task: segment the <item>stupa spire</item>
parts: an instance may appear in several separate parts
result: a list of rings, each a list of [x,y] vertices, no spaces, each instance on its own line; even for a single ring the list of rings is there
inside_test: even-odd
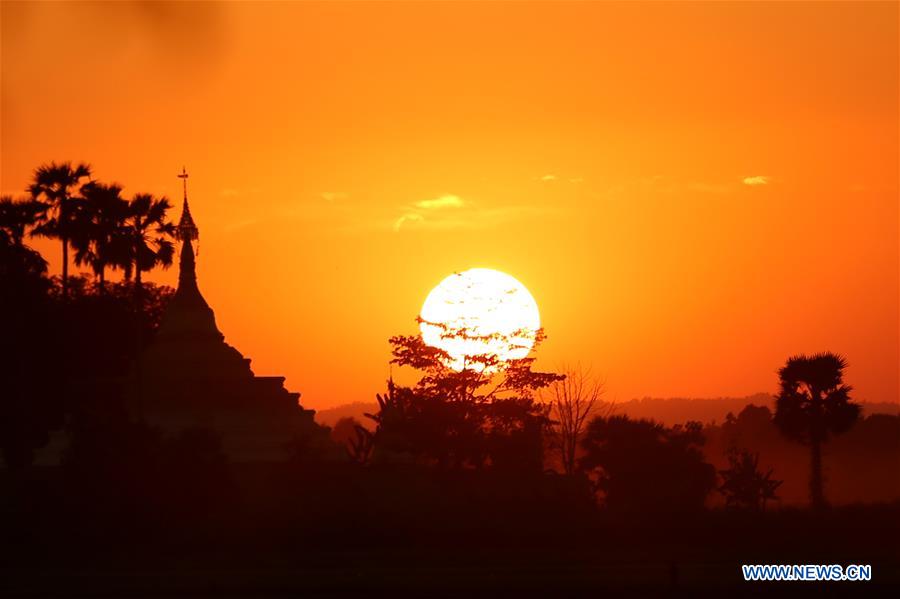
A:
[[[183,205],[182,214],[176,232],[176,238],[183,242],[189,243],[199,239],[199,230],[194,221],[190,212],[187,194],[187,180],[189,176],[184,165],[182,171],[177,176],[183,180]]]
[[[189,175],[183,166],[182,172],[176,176],[183,180],[183,210],[174,236],[182,243],[180,254],[179,271],[179,282],[173,302],[179,305],[199,306],[211,312],[201,294],[197,284],[195,251],[192,243],[199,239],[199,230],[194,221],[190,212],[187,195],[187,179]]]

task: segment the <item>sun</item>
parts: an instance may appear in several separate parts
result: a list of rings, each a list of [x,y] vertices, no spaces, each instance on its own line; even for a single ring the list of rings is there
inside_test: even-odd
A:
[[[540,326],[540,317],[537,304],[528,289],[514,277],[500,271],[483,268],[474,268],[445,277],[427,296],[420,314],[420,331],[426,344],[444,350],[450,358],[446,365],[456,370],[470,369],[485,370],[485,359],[503,362],[526,357],[534,345]],[[487,366],[491,370],[497,366]]]

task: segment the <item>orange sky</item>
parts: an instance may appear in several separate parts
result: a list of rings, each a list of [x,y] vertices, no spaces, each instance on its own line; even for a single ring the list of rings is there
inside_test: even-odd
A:
[[[898,400],[898,3],[628,3],[291,3],[3,3],[0,192],[19,193],[36,165],[47,160],[87,160],[99,178],[180,200],[179,168],[188,165],[192,211],[201,229],[200,285],[228,341],[252,359],[257,374],[285,374],[310,408],[374,399],[388,375],[389,335],[416,331],[414,319],[428,291],[449,273],[475,266],[498,268],[519,278],[537,298],[548,337],[540,363],[582,362],[604,377],[610,399],[652,396],[723,396],[776,390],[776,370],[791,353],[834,350],[849,357],[848,378],[860,400]],[[416,203],[446,196],[458,197],[443,208],[417,208]],[[57,245],[36,243],[59,272]],[[174,269],[148,277],[173,285]]]

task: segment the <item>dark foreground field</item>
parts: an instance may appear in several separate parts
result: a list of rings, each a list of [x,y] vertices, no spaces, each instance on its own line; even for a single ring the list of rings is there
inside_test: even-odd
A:
[[[148,480],[136,472],[125,480],[73,480],[58,468],[37,469],[22,480],[2,473],[2,548],[0,552],[0,595],[48,597],[260,597],[364,595],[465,596],[611,596],[677,594],[685,596],[796,595],[828,590],[849,595],[894,595],[900,588],[900,505],[846,506],[815,514],[798,509],[755,514],[715,511],[692,514],[615,515],[596,509],[584,499],[580,486],[557,476],[522,477],[473,472],[443,473],[407,468],[310,467],[274,464],[238,466],[185,479]],[[741,563],[873,564],[873,582],[745,583],[740,572]]]

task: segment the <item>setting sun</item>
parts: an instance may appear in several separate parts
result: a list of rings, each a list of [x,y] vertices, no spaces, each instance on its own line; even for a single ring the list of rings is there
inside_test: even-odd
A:
[[[473,268],[447,277],[429,293],[422,308],[420,326],[424,342],[448,353],[451,359],[448,366],[457,370],[468,368],[479,370],[493,367],[484,361],[498,360],[503,361],[525,358],[533,346],[540,324],[538,307],[533,297],[524,285],[508,274],[491,269]]]

